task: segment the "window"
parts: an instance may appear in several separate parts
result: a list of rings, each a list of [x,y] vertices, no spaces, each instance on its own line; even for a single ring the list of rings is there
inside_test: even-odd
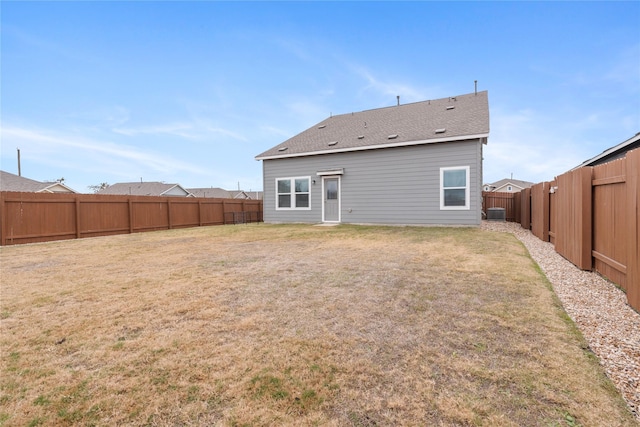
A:
[[[276,209],[310,209],[310,177],[301,177],[299,178],[280,178],[276,179]]]
[[[469,166],[463,166],[461,167],[450,167],[440,168],[440,208],[444,210],[466,210],[470,209],[469,196]]]

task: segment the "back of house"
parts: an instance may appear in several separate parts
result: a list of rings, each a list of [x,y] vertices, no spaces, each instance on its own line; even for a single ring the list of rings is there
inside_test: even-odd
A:
[[[272,223],[342,223],[416,225],[479,225],[481,221],[482,149],[489,136],[488,92],[483,91],[463,95],[333,116],[255,157],[263,161],[264,221]]]

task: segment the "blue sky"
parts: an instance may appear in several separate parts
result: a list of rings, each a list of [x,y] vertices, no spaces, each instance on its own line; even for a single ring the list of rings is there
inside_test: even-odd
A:
[[[1,169],[17,174],[17,147],[21,154],[22,176],[43,181],[64,177],[67,185],[80,192],[90,192],[88,185],[145,180],[178,183],[185,187],[213,187],[262,190],[262,166],[255,156],[331,115],[395,105],[397,94],[404,103],[472,93],[477,79],[479,90],[488,90],[492,130],[484,154],[484,182],[510,177],[537,182],[550,179],[640,132],[640,2],[132,2],[1,2]]]

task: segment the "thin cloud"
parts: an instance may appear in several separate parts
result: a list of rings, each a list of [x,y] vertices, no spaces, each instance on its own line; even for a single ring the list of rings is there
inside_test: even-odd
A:
[[[422,101],[429,98],[425,91],[404,83],[383,81],[376,77],[368,70],[360,66],[352,66],[351,68],[356,75],[365,81],[365,85],[362,92],[373,91],[391,99],[395,99],[396,96],[401,96],[401,100],[404,102],[413,102]]]
[[[237,140],[244,141],[248,140],[243,136],[230,130],[214,126],[203,121],[196,121],[194,122],[177,122],[159,125],[155,125],[134,127],[116,127],[111,130],[115,133],[127,136],[152,135],[167,135],[194,140],[198,140],[211,138],[212,134],[223,135]]]
[[[42,37],[23,31],[22,29],[12,25],[7,25],[3,22],[2,34],[6,38],[13,38],[20,43],[26,46],[31,50],[38,50],[50,53],[59,57],[74,61],[86,63],[105,64],[103,60],[95,56],[94,53],[82,52],[75,49],[71,49],[63,43],[58,43],[49,37]]]
[[[114,106],[110,107],[103,107],[90,111],[76,112],[64,114],[62,117],[65,119],[70,119],[75,122],[88,123],[99,128],[108,127],[112,128],[122,126],[130,120],[131,114],[130,109],[120,106]]]
[[[317,55],[313,55],[303,42],[289,38],[274,38],[274,44],[279,47],[286,52],[290,53],[303,62],[316,63],[318,62]]]
[[[24,147],[34,153],[47,154],[41,157],[42,162],[53,163],[59,159],[63,160],[70,156],[81,159],[85,156],[90,156],[93,162],[105,156],[128,163],[130,168],[134,167],[148,169],[163,173],[179,171],[186,171],[198,173],[207,173],[194,165],[178,161],[174,158],[168,158],[158,154],[139,150],[135,148],[108,142],[83,138],[72,135],[60,135],[50,131],[9,126],[3,126],[0,130],[4,146]],[[79,163],[75,168],[82,169],[83,165]]]
[[[611,65],[611,67],[604,77],[607,80],[621,85],[634,93],[640,92],[640,61],[637,60],[640,56],[640,44],[636,44],[622,51],[619,56],[619,60]]]
[[[118,134],[129,136],[148,135],[171,135],[191,139],[196,139],[200,136],[192,130],[195,128],[189,123],[170,123],[170,124],[133,127],[124,128],[120,127],[113,128],[112,131]]]
[[[284,138],[289,138],[293,136],[293,135],[290,131],[283,129],[271,126],[261,126],[260,129],[265,131],[271,134],[274,134]]]
[[[484,181],[490,182],[509,177],[513,173],[513,178],[536,182],[550,180],[574,167],[588,157],[585,149],[581,149],[578,143],[581,139],[579,133],[561,133],[550,129],[562,129],[561,124],[552,118],[546,117],[531,109],[527,109],[506,113],[494,108],[492,115],[491,133],[488,144],[484,149]]]

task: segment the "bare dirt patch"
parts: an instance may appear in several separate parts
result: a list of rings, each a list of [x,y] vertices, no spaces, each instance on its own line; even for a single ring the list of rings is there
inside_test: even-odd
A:
[[[273,226],[255,224],[168,231],[2,248],[0,420],[4,425],[357,425],[529,425],[534,426],[633,425],[635,420],[562,309],[547,282],[521,244],[511,235],[470,229],[433,228]]]

